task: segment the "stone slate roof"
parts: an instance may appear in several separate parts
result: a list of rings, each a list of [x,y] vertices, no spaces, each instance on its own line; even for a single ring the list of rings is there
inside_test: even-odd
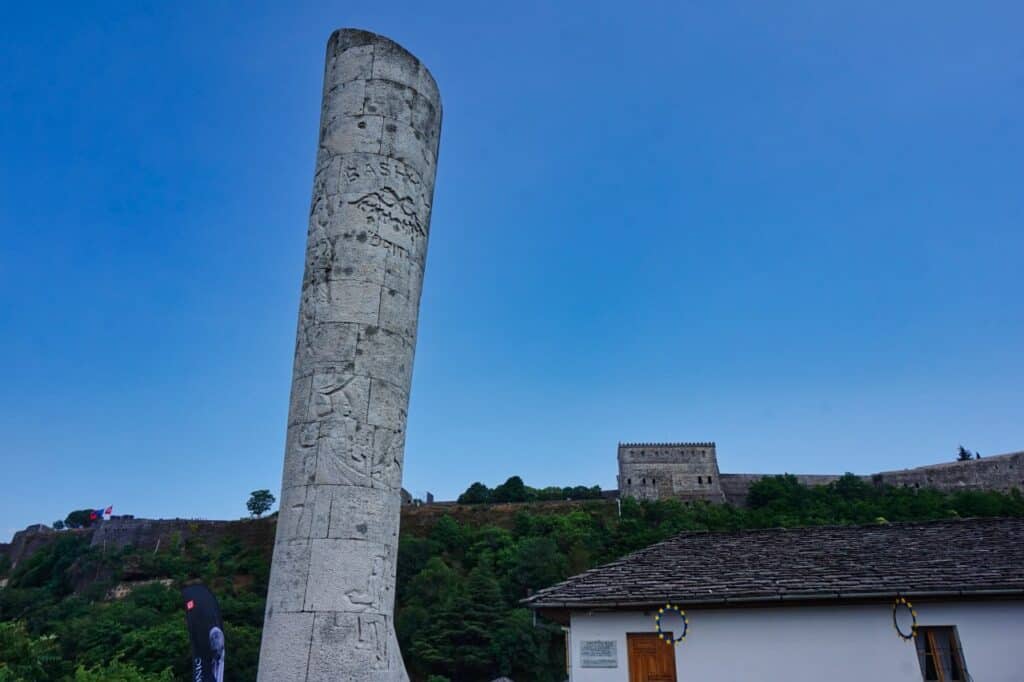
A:
[[[959,598],[999,595],[1024,595],[1024,519],[973,519],[933,522],[759,530],[735,532],[687,532],[539,591],[523,602],[533,609],[617,608],[651,606],[671,602],[683,605],[815,600],[849,600],[905,596]]]

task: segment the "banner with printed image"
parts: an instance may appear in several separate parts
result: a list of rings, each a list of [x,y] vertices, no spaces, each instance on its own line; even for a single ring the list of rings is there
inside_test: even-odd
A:
[[[192,649],[192,682],[224,682],[225,650],[225,640],[221,615],[218,603],[211,591],[202,584],[186,586],[182,591],[187,625]]]

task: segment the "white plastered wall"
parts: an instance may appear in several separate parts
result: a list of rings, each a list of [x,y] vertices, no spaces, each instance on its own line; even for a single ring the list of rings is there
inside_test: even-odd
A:
[[[678,681],[711,680],[718,682],[782,681],[789,682],[858,682],[913,681],[922,679],[914,642],[901,640],[892,627],[891,602],[865,606],[786,606],[778,608],[687,609],[690,627],[686,642],[675,646]],[[1000,602],[916,603],[920,625],[956,625],[969,671],[977,682],[1020,682],[1024,677],[1024,601]],[[628,682],[627,632],[654,632],[653,613],[625,612],[574,612],[571,617],[571,682]],[[618,653],[618,668],[580,668],[580,645],[585,640],[616,640]],[[682,622],[666,618],[666,626],[679,631]]]

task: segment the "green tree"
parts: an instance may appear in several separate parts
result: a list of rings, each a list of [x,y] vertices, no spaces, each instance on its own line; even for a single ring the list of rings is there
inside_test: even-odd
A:
[[[106,666],[96,666],[87,669],[81,665],[76,668],[73,680],[77,682],[173,682],[174,677],[170,669],[166,669],[158,673],[144,673],[133,666],[116,659]]]
[[[95,514],[95,509],[81,509],[70,512],[65,518],[64,523],[67,528],[85,528],[94,524],[97,519],[91,517]]]
[[[275,496],[267,489],[257,490],[252,492],[246,506],[251,516],[258,518],[271,509],[276,500]]]
[[[961,444],[958,448],[958,452],[957,461],[969,461],[974,459],[974,455],[967,449],[963,446]]]
[[[484,484],[480,482],[474,482],[457,498],[457,502],[461,504],[477,504],[486,503],[491,501],[492,491]]]
[[[511,583],[515,588],[512,596],[516,598],[525,598],[530,591],[549,586],[567,577],[567,561],[555,541],[549,537],[529,537],[521,540],[515,551],[510,572]]]
[[[503,483],[495,488],[491,496],[491,502],[525,502],[529,497],[528,490],[520,476],[512,476]]]
[[[842,499],[847,501],[862,500],[866,500],[873,496],[875,489],[862,478],[851,473],[847,472],[841,478],[826,486],[833,491]]]
[[[409,587],[410,603],[417,604],[430,608],[440,606],[453,600],[457,593],[460,577],[441,557],[436,556],[429,559],[423,570],[412,579]]]
[[[228,653],[227,665],[231,671],[229,680],[256,680],[260,645],[261,641],[262,612],[257,625],[247,625],[225,620],[225,639],[227,643]]]
[[[120,648],[126,661],[141,670],[150,673],[157,673],[171,666],[180,676],[188,673],[190,660],[188,638],[183,622],[184,618],[176,617],[172,619],[162,618],[153,626],[126,632],[121,641]]]
[[[548,623],[534,621],[533,615],[528,609],[516,608],[505,613],[495,629],[493,647],[496,653],[496,673],[515,679],[530,680],[534,682],[560,682],[565,679],[564,660],[564,636],[559,627]]]
[[[484,563],[472,570],[468,576],[464,593],[455,598],[456,612],[461,613],[461,626],[454,653],[456,663],[457,679],[481,679],[492,675],[496,669],[496,653],[493,648],[495,631],[503,616],[504,606],[500,586],[491,568]]]
[[[779,476],[767,476],[752,484],[748,490],[747,503],[752,509],[772,509],[792,511],[803,510],[807,502],[809,489],[800,484],[795,476],[788,474]]]
[[[467,546],[466,535],[462,526],[458,521],[448,514],[446,514],[439,519],[430,532],[430,539],[439,544],[442,549],[453,554],[458,554]]]
[[[19,682],[23,680],[42,680],[57,679],[66,665],[59,655],[57,638],[53,634],[34,637],[29,634],[23,622],[0,622],[0,682]]]

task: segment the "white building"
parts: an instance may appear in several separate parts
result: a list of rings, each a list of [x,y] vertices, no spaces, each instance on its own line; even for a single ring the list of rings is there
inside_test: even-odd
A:
[[[571,682],[780,681],[876,682],[921,680],[1007,682],[1024,680],[1024,519],[979,519],[922,523],[709,533],[691,531],[575,577],[531,596],[526,605],[566,625],[569,671]],[[686,613],[686,638],[678,644],[665,642],[683,634],[684,618],[665,605],[677,606]],[[906,599],[916,613],[917,630],[912,630],[912,611],[899,600]],[[660,609],[662,636],[655,628]]]

